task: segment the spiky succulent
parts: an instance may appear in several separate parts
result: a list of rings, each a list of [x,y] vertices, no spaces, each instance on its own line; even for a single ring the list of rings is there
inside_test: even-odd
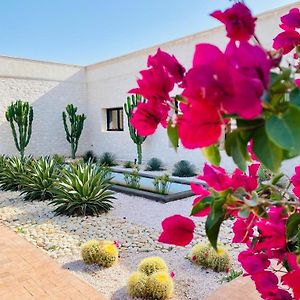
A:
[[[151,299],[155,299],[162,300],[170,298],[172,296],[174,288],[173,280],[169,274],[167,272],[163,271],[159,271],[159,272],[154,273],[150,276],[149,281],[148,290],[151,297]]]
[[[149,277],[145,274],[141,272],[133,272],[130,276],[128,280],[127,291],[128,289],[128,294],[133,298],[140,298],[144,299],[148,297],[149,293],[148,291],[148,287]]]
[[[56,182],[53,190],[54,198],[50,203],[57,207],[55,209],[56,214],[77,215],[97,215],[103,212],[109,211],[112,207],[112,199],[114,199],[113,193],[109,189],[111,185],[110,180],[112,179],[107,176],[107,170],[91,164],[79,163],[62,170],[60,178]]]
[[[158,257],[149,257],[144,259],[139,263],[138,267],[138,271],[145,273],[146,275],[150,275],[154,273],[154,272],[163,271],[168,271],[168,268],[164,260],[161,258],[157,256]]]
[[[24,200],[49,200],[53,198],[53,189],[55,181],[59,175],[59,169],[57,165],[54,160],[47,157],[43,157],[33,161],[27,168],[26,172],[21,177],[22,192],[21,195],[24,195]]]

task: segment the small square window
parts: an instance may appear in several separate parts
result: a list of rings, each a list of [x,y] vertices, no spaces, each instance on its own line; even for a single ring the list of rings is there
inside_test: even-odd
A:
[[[106,110],[107,118],[107,131],[122,131],[124,130],[123,123],[123,108],[110,108]]]

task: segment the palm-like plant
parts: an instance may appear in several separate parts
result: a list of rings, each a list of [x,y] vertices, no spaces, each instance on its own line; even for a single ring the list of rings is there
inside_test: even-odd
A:
[[[113,192],[108,190],[111,185],[109,176],[107,176],[108,170],[101,168],[90,163],[86,164],[80,163],[76,165],[71,165],[69,169],[63,169],[61,176],[56,182],[53,192],[54,192],[54,198],[50,203],[57,207],[55,210],[56,214],[77,215],[97,215],[103,212],[109,211],[112,207],[112,199],[114,199]]]
[[[17,191],[21,189],[22,187],[22,182],[21,178],[26,174],[28,165],[31,164],[32,159],[30,157],[26,157],[20,158],[15,156],[13,157],[7,158],[3,160],[3,164],[0,169],[0,187],[2,190],[9,191]]]
[[[22,190],[21,195],[24,195],[24,200],[49,200],[53,198],[53,191],[54,183],[57,178],[59,174],[59,169],[55,161],[47,157],[42,157],[31,164],[27,167],[27,171],[21,178],[21,182]]]

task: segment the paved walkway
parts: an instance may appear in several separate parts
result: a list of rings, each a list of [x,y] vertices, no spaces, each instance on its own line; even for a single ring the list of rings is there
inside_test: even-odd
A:
[[[68,271],[61,268],[54,260],[9,229],[0,224],[0,300],[52,299],[63,300],[67,299],[82,300],[88,299],[99,300],[107,300],[105,297],[98,293],[95,289],[72,274]]]

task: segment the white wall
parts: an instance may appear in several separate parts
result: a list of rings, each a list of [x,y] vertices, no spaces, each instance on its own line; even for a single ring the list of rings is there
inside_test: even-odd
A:
[[[195,44],[202,42],[215,44],[222,48],[226,47],[227,41],[226,34],[222,25],[220,27],[147,49],[136,52],[120,57],[96,64],[87,67],[88,100],[89,118],[89,131],[90,137],[93,142],[93,149],[96,153],[100,153],[104,151],[110,151],[116,153],[119,159],[133,160],[136,156],[135,147],[130,138],[127,128],[127,121],[125,117],[124,123],[125,127],[124,132],[105,132],[105,123],[102,118],[101,109],[111,107],[122,106],[127,96],[127,91],[136,86],[136,79],[141,69],[145,69],[148,55],[155,53],[157,48],[160,47],[164,50],[175,55],[182,64],[186,67],[190,67],[192,60]],[[148,137],[143,146],[143,159],[147,160],[152,157],[159,157],[167,164],[172,165],[177,161],[183,159],[189,160],[199,167],[203,165],[204,159],[201,154],[201,150],[187,150],[180,147],[177,153],[171,149],[164,129],[160,128],[153,136]],[[287,12],[290,7],[288,7],[271,12],[259,16],[257,24],[257,35],[265,47],[271,49],[272,44],[272,40],[280,30],[279,26],[280,16]],[[234,167],[230,158],[229,160],[224,153],[223,166],[230,170]],[[300,8],[300,3],[296,5]]]
[[[9,124],[5,118],[5,111],[10,103],[19,99],[29,101],[33,106],[34,113],[32,137],[26,150],[26,154],[43,155],[58,153],[66,155],[70,154],[69,145],[66,140],[62,120],[61,114],[65,107],[69,103],[73,103],[79,107],[79,111],[87,112],[87,96],[85,75],[85,71],[82,67],[52,63],[27,60],[5,57],[0,57],[0,153],[13,154],[17,153]],[[87,145],[88,136],[86,130],[84,130],[78,153],[82,153]]]

